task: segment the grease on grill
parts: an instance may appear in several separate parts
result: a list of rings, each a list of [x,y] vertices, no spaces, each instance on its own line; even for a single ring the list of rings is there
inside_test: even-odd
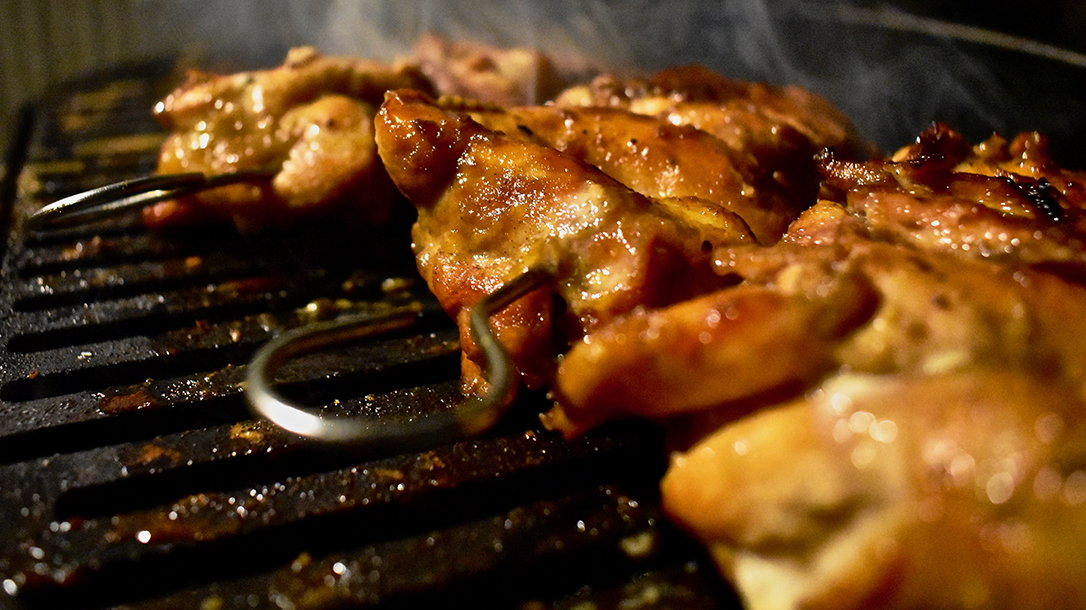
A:
[[[153,443],[148,443],[141,446],[136,454],[122,459],[127,462],[130,462],[142,465],[148,465],[165,461],[172,464],[179,463],[182,459],[182,455],[178,450],[170,448],[166,448]]]
[[[163,406],[164,402],[151,394],[148,385],[135,387],[123,392],[103,395],[99,401],[99,408],[102,413],[113,414],[132,411],[159,406]]]

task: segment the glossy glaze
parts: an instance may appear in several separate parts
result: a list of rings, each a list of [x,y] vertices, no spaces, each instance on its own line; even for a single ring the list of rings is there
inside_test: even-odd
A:
[[[215,189],[152,207],[143,216],[149,226],[168,226],[185,222],[230,221],[244,229],[286,225],[306,217],[339,211],[343,220],[378,225],[390,217],[393,193],[377,158],[371,121],[385,90],[398,87],[430,88],[427,80],[414,68],[355,59],[323,56],[310,47],[293,49],[282,65],[272,69],[224,75],[191,72],[187,81],[155,107],[156,118],[172,131],[161,148],[158,173],[202,172],[208,174],[257,169],[272,171],[274,178]]]

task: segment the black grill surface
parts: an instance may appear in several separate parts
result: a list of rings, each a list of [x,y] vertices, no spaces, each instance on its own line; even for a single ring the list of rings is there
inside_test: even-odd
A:
[[[263,341],[314,320],[420,302],[424,310],[419,325],[398,334],[292,361],[280,373],[283,390],[333,417],[354,413],[406,416],[454,406],[459,398],[457,332],[416,277],[406,237],[409,218],[379,235],[338,234],[336,227],[316,226],[257,236],[210,228],[163,234],[145,231],[134,216],[62,232],[36,233],[23,230],[25,216],[61,196],[152,172],[162,135],[148,111],[172,82],[166,62],[92,75],[60,89],[25,113],[26,121],[4,167],[5,225],[0,311],[0,608],[269,608],[416,607],[434,605],[523,608],[726,608],[739,606],[695,544],[672,530],[658,512],[657,482],[665,464],[661,444],[651,429],[626,424],[571,443],[540,429],[535,415],[546,403],[540,396],[522,395],[511,418],[489,436],[414,453],[364,453],[312,447],[249,415],[243,403],[245,364]]]

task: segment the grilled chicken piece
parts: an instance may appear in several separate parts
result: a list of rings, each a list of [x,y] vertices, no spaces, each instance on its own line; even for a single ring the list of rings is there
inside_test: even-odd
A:
[[[845,204],[826,200],[805,211],[776,246],[727,246],[715,252],[715,267],[735,285],[665,308],[632,311],[593,331],[564,355],[555,379],[556,406],[544,421],[571,436],[609,419],[632,415],[665,420],[678,453],[662,485],[664,506],[680,524],[709,546],[723,574],[734,582],[752,610],[784,608],[1078,608],[1086,601],[1086,589],[1077,578],[1085,567],[1086,446],[1077,439],[1086,404],[1086,285],[1081,281],[1083,248],[1074,228],[1083,205],[1077,178],[1037,152],[1038,138],[1026,134],[1006,148],[999,139],[953,154],[953,148],[909,159],[917,147],[931,152],[933,131],[892,161],[832,165],[829,192],[846,193]],[[941,220],[926,206],[972,214],[983,220],[953,227],[946,240],[902,238],[919,218]],[[1029,223],[1032,240],[995,252],[962,248]],[[1055,208],[1015,189],[1029,180],[1045,181]],[[972,190],[991,176],[989,187]]]
[[[572,435],[622,413],[657,415],[707,408],[767,392],[772,394],[791,383],[801,388],[841,365],[875,373],[933,371],[942,366],[966,367],[995,357],[1008,366],[1079,362],[1076,350],[1086,343],[1086,336],[1064,331],[1062,320],[1086,319],[1086,309],[1079,311],[1086,258],[1080,227],[1086,203],[1085,175],[1062,169],[1043,153],[1043,138],[1026,133],[1009,146],[997,137],[975,148],[944,126],[936,126],[890,160],[855,163],[824,157],[829,192],[844,202],[822,201],[803,213],[776,247],[724,247],[715,254],[716,269],[739,286],[659,311],[640,310],[601,328],[565,354],[557,379],[558,403],[550,423]],[[771,344],[798,350],[804,357],[786,354],[769,359]],[[764,354],[745,363],[743,353]]]
[[[686,298],[720,282],[709,266],[712,246],[753,241],[743,220],[730,212],[718,210],[711,224],[692,211],[712,205],[688,200],[656,200],[637,194],[595,168],[550,148],[489,130],[463,114],[443,110],[417,91],[390,92],[376,118],[377,147],[393,181],[419,210],[412,234],[419,270],[445,309],[460,325],[464,358],[463,379],[468,390],[481,391],[484,386],[478,363],[482,361],[468,331],[468,311],[480,299],[533,266],[555,273],[555,285],[535,291],[493,317],[492,322],[529,386],[540,386],[551,378],[554,358],[567,344],[616,315],[640,306],[663,306]]]
[[[799,392],[843,367],[856,372],[925,374],[982,366],[1009,367],[1086,383],[1086,325],[1067,324],[1067,320],[1086,320],[1086,289],[1053,275],[1026,267],[994,265],[985,261],[963,261],[949,254],[921,253],[903,247],[873,242],[857,242],[848,247],[783,244],[769,248],[726,248],[718,253],[717,268],[742,284],[655,311],[640,310],[612,321],[584,338],[563,357],[556,379],[557,404],[547,422],[573,436],[609,419],[631,415],[653,418],[711,409],[724,419],[735,419]]]
[[[689,125],[675,125],[661,118],[637,114],[624,109],[599,107],[569,108],[547,106],[465,108],[477,122],[511,136],[546,145],[590,164],[640,194],[655,198],[693,197],[739,215],[761,243],[774,243],[801,210],[814,202],[817,192],[814,187],[801,194],[783,187],[769,176],[776,172],[789,173],[801,168],[814,173],[813,152],[802,159],[758,159],[756,151],[738,150],[712,135]],[[782,161],[780,167],[768,164]]]
[[[558,96],[554,104],[564,107],[603,107],[622,108],[638,114],[657,117],[675,125],[689,125],[716,136],[739,158],[747,158],[747,166],[759,178],[754,184],[760,187],[773,182],[791,198],[809,202],[818,187],[819,176],[810,163],[811,156],[829,147],[842,159],[864,158],[878,153],[875,147],[863,138],[843,113],[825,98],[797,86],[776,87],[768,84],[729,79],[700,66],[681,66],[663,70],[648,78],[622,80],[612,76],[599,76],[591,84],[571,87]]]
[[[1086,606],[1086,473],[1086,407],[1081,390],[1048,377],[986,368],[931,375],[837,375],[806,395],[717,430],[687,451],[675,455],[661,487],[664,510],[707,545],[723,573],[737,586],[750,610],[794,608],[837,610],[910,609],[918,608],[1035,610],[1070,609]]]
[[[476,41],[453,40],[431,33],[421,36],[412,50],[412,58],[432,81],[437,91],[444,95],[460,97],[506,106],[541,103],[552,98],[571,82],[574,74],[557,66],[548,56],[537,50],[524,47],[501,48]]]
[[[589,106],[622,107],[641,114],[666,116],[677,124],[697,120],[696,109],[716,106],[733,115],[731,120],[706,117],[702,119],[718,127],[722,136],[730,134],[735,137],[769,137],[768,129],[789,127],[809,139],[817,149],[827,147],[844,148],[860,146],[855,152],[873,153],[872,145],[862,138],[845,115],[826,99],[806,89],[795,86],[778,87],[765,83],[730,79],[701,66],[677,66],[662,70],[646,78],[622,79],[608,75],[598,77],[587,85],[576,85],[562,92],[554,101],[559,106]]]
[[[243,229],[282,225],[335,210],[344,221],[379,225],[390,217],[394,191],[376,155],[372,119],[387,89],[405,87],[429,90],[429,82],[417,69],[357,59],[323,56],[312,48],[293,48],[282,65],[273,69],[227,75],[192,72],[187,82],[156,105],[155,116],[171,133],[161,148],[158,173],[201,172],[211,175],[242,170],[269,170],[273,178],[222,187],[153,206],[144,212],[146,225],[157,227],[209,219],[231,221]]]
[[[1009,143],[998,135],[974,147],[946,125],[937,124],[920,135],[915,143],[898,151],[891,159],[859,163],[840,160],[828,151],[820,156],[821,170],[826,179],[827,197],[852,218],[846,222],[840,210],[824,206],[791,228],[789,240],[800,244],[840,239],[840,231],[874,235],[881,239],[922,249],[954,252],[963,257],[1083,266],[1086,261],[1086,172],[1062,169],[1049,157],[1045,137],[1035,132],[1021,134]],[[826,213],[839,217],[827,221]]]

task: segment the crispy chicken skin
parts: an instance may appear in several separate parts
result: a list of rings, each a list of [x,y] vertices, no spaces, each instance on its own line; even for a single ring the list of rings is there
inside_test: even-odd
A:
[[[555,274],[554,285],[530,294],[493,317],[492,322],[529,386],[549,381],[555,356],[570,342],[615,316],[639,306],[661,306],[682,300],[718,281],[710,265],[711,246],[753,241],[743,220],[729,212],[719,212],[713,223],[685,221],[684,216],[695,204],[688,200],[656,200],[639,195],[593,167],[556,150],[487,129],[464,114],[445,111],[419,92],[401,91],[389,93],[375,120],[379,153],[396,185],[419,210],[412,234],[419,270],[445,309],[461,325],[465,387],[477,391],[484,387],[478,364],[481,360],[468,332],[467,315],[473,303],[531,267],[542,267]]]
[[[850,219],[826,204],[791,227],[789,241],[807,243],[840,239],[832,234],[850,230],[925,250],[949,251],[964,257],[1039,263],[1086,264],[1086,172],[1063,169],[1049,156],[1045,137],[1035,132],[1023,133],[1010,142],[997,135],[976,146],[970,146],[958,132],[938,123],[920,135],[915,143],[898,151],[891,159],[860,163],[840,160],[827,151],[820,156],[820,168],[825,177],[825,198],[843,207]],[[828,220],[826,214],[842,217]]]
[[[273,69],[227,75],[191,72],[188,81],[155,106],[155,116],[171,132],[161,149],[157,173],[202,172],[210,175],[242,170],[268,170],[274,177],[210,190],[153,206],[144,212],[145,224],[156,227],[204,221],[230,221],[244,230],[284,225],[305,217],[336,211],[344,221],[378,225],[390,217],[394,191],[378,161],[371,120],[387,89],[405,87],[429,90],[429,83],[417,69],[407,66],[390,66],[372,61],[321,55],[310,47],[292,49],[283,64]]]

